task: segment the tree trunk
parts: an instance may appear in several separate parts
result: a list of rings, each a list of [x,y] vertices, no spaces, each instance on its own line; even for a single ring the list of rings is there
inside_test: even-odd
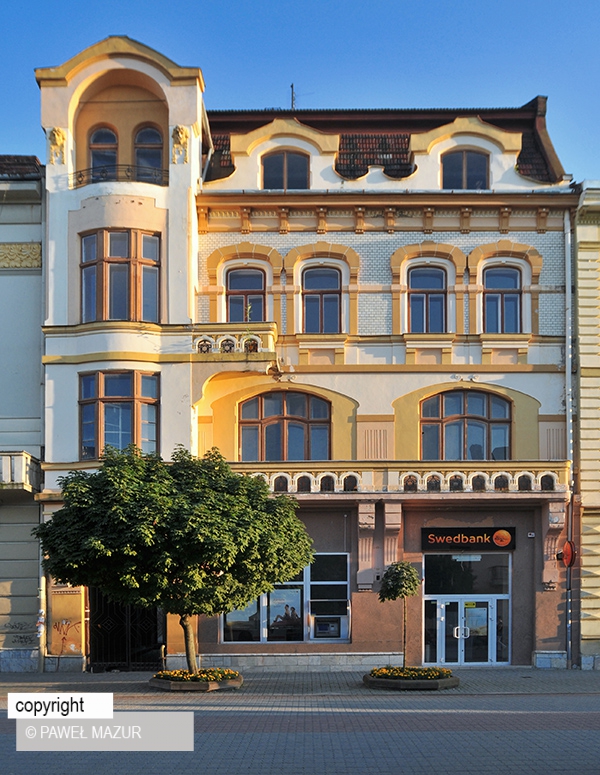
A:
[[[188,614],[182,614],[179,621],[184,631],[186,658],[189,672],[194,674],[198,672],[196,657],[195,639],[192,624],[192,617]]]
[[[406,597],[403,597],[403,664],[403,668],[406,667],[406,655],[407,633],[407,604]]]

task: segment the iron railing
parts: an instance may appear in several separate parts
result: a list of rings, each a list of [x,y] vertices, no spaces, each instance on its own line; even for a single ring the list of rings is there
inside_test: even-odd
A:
[[[168,170],[145,166],[127,165],[105,165],[76,171],[71,176],[71,186],[75,188],[95,183],[116,181],[120,182],[125,181],[143,182],[163,186],[168,185],[169,179]]]

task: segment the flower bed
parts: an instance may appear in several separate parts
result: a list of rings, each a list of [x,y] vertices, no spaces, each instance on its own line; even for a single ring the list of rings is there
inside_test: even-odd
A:
[[[149,683],[156,688],[169,691],[212,691],[222,689],[239,689],[243,683],[243,678],[239,672],[224,668],[210,668],[201,670],[196,673],[191,673],[186,670],[161,671],[155,674]]]
[[[373,668],[368,675],[363,676],[363,682],[371,688],[378,688],[396,690],[436,690],[454,688],[459,685],[459,678],[452,676],[451,669],[434,667],[421,668],[417,667],[399,667],[391,665],[379,668]]]

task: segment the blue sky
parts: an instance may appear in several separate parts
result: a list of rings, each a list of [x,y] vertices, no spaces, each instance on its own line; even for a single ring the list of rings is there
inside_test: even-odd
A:
[[[208,109],[290,107],[290,83],[295,83],[298,108],[457,107],[520,106],[540,93],[549,97],[547,121],[550,135],[565,169],[577,180],[600,179],[600,154],[596,148],[600,134],[600,2],[596,0],[408,0],[295,0],[179,0],[175,3],[153,0],[104,0],[100,2],[23,0],[19,4],[3,0],[0,10],[2,80],[0,84],[0,154],[44,154],[44,140],[39,121],[39,94],[33,68],[58,65],[88,46],[112,34],[124,34],[148,44],[181,65],[201,66],[207,85],[205,98]]]

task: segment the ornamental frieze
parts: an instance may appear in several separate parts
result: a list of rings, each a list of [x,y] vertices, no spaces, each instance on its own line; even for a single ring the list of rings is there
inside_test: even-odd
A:
[[[24,268],[41,268],[42,264],[41,255],[41,243],[0,243],[0,269]]]

